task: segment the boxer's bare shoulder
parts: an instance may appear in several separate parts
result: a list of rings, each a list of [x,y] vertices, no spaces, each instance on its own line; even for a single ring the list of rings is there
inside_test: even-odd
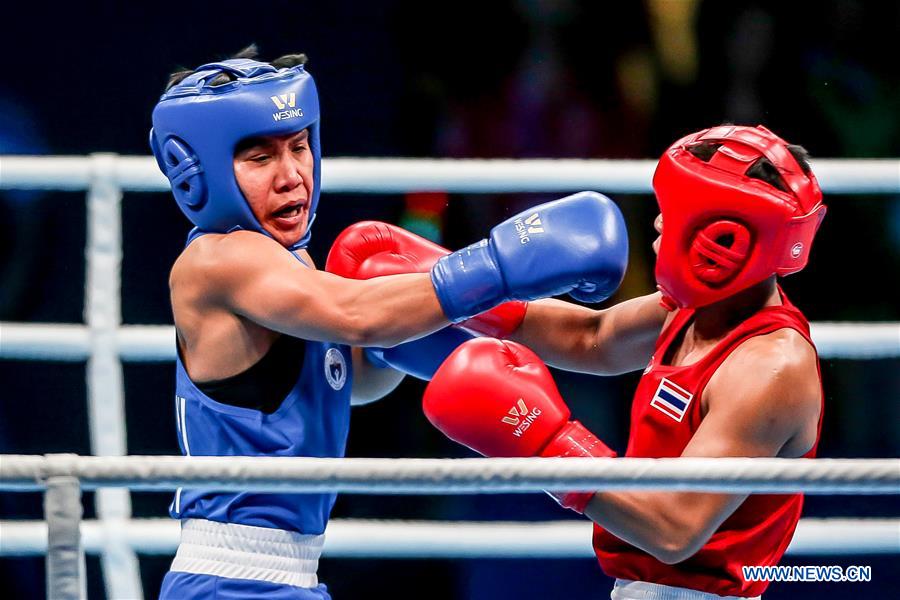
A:
[[[764,437],[783,440],[778,456],[803,456],[815,443],[819,415],[821,408],[821,389],[815,348],[795,329],[785,328],[748,339],[726,358],[709,381],[702,400],[706,412],[724,410],[738,418],[747,417],[743,425],[749,430],[758,429]]]

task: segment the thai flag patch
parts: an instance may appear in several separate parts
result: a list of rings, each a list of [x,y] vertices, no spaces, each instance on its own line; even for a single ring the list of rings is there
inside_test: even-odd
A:
[[[681,422],[688,407],[694,395],[666,378],[663,378],[660,383],[651,401],[650,405],[654,407],[676,421]]]

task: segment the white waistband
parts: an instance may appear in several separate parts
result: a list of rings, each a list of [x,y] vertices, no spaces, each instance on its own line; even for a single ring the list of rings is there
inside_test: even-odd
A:
[[[645,582],[616,579],[615,585],[611,593],[611,600],[760,600],[761,596],[751,597],[721,596],[716,594],[683,588]]]
[[[200,519],[184,519],[182,523],[181,540],[171,567],[172,571],[211,575],[230,578],[258,580],[304,588],[312,588],[318,586],[317,571],[318,562],[324,542],[324,535],[307,535],[283,530],[229,523],[222,523]]]

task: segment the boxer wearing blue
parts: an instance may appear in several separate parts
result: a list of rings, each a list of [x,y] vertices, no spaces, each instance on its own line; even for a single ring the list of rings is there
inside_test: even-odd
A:
[[[481,276],[505,278],[503,291],[468,289],[464,278],[432,276],[422,267],[361,278],[358,273],[319,271],[306,251],[319,198],[321,165],[318,96],[303,55],[288,55],[270,63],[256,61],[254,49],[237,57],[176,74],[154,110],[150,145],[181,209],[196,227],[171,271],[170,286],[178,349],[175,404],[180,446],[185,455],[343,457],[351,405],[373,401],[393,390],[407,371],[426,378],[468,334],[446,329],[450,322],[441,304],[448,298],[467,297],[467,303],[454,302],[453,321],[472,316],[510,298],[532,299],[595,280],[596,264],[625,266],[621,243],[605,248],[610,228],[619,229],[621,217],[613,206],[606,207],[609,216],[592,231],[577,232],[584,241],[566,264],[542,259],[554,240],[569,239],[567,219],[551,218],[542,242],[516,248],[515,260],[531,266],[519,271],[500,264],[493,276],[488,265],[480,267]],[[318,583],[316,569],[334,494],[223,493],[192,489],[177,491],[170,513],[182,521],[182,540],[161,592],[163,598],[218,597],[328,598],[326,587]],[[589,208],[565,199],[558,213],[569,212],[572,227]],[[513,227],[500,227],[493,238],[502,245],[521,241]],[[603,275],[615,279],[622,274],[604,266]],[[494,327],[505,317],[496,315],[485,322]],[[379,351],[362,352],[364,347],[386,348]]]
[[[389,312],[375,300],[371,322],[356,324],[291,289],[283,289],[292,281],[306,281],[310,290],[317,289],[312,274],[327,278],[325,286],[359,287],[363,283],[340,280],[315,270],[306,251],[320,190],[319,110],[315,85],[299,57],[286,57],[279,68],[246,57],[203,66],[172,84],[154,111],[151,146],[182,210],[196,226],[171,274],[172,301],[178,336],[175,406],[179,443],[185,455],[234,456],[343,456],[351,402],[363,402],[382,396],[400,381],[398,373],[375,368],[345,342],[360,341],[359,327],[388,331],[377,321]],[[317,582],[316,567],[335,494],[232,494],[179,489],[170,508],[171,516],[182,520],[182,542],[161,590],[161,598],[328,598],[327,588]],[[395,332],[400,340],[445,324],[435,299],[431,308],[410,320],[408,330]],[[419,281],[392,282],[401,289],[415,286],[412,297],[431,290],[425,276]],[[306,314],[280,315],[288,302],[309,308]],[[329,319],[333,320],[329,332],[310,331],[310,324]],[[364,296],[378,294],[382,283],[361,291]]]
[[[196,384],[188,377],[180,352],[176,360],[176,390],[175,405],[179,443],[185,456],[343,456],[348,432],[352,374],[350,349],[344,345],[299,340],[283,335],[259,362],[226,382]],[[205,597],[242,598],[266,593],[266,597],[328,599],[326,586],[318,584],[315,572],[327,522],[336,494],[283,494],[225,493],[177,489],[169,514],[183,522],[182,542],[161,590],[161,598]],[[289,367],[294,381],[286,395],[275,393],[275,404],[240,405],[237,397],[226,403],[229,390],[241,389],[240,380],[253,380],[255,375],[272,375],[263,366],[278,354],[294,360]],[[257,552],[256,564],[247,565],[254,559],[238,549],[243,545],[255,548],[266,547],[266,553]],[[254,388],[265,394],[265,383],[259,381]],[[188,243],[201,234],[192,233]],[[290,535],[295,530],[306,535]],[[227,524],[241,524],[237,529]]]

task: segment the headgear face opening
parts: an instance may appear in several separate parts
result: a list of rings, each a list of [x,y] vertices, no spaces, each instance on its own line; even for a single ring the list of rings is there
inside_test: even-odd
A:
[[[250,137],[286,135],[308,129],[310,149],[313,157],[313,190],[306,233],[291,249],[305,248],[309,241],[320,192],[321,152],[319,129],[319,102],[314,80],[302,65],[278,69],[269,64],[248,59],[233,59],[199,66],[196,71],[163,93],[153,112],[150,145],[160,169],[170,182],[174,196],[183,213],[202,231],[225,233],[241,228],[268,234],[257,220],[239,187],[233,169],[234,152],[239,142]],[[235,81],[213,86],[208,83],[221,73],[229,73],[235,77]]]
[[[719,301],[764,280],[774,274],[787,275],[805,268],[815,234],[826,212],[818,182],[812,173],[806,175],[787,147],[787,143],[764,127],[720,126],[686,136],[671,146],[660,159],[652,182],[663,219],[663,230],[655,271],[657,283],[666,303],[684,307],[700,307]],[[785,192],[759,179],[746,176],[747,170],[762,156],[770,161],[790,191]],[[717,146],[709,162],[695,156],[688,150],[705,142]]]

